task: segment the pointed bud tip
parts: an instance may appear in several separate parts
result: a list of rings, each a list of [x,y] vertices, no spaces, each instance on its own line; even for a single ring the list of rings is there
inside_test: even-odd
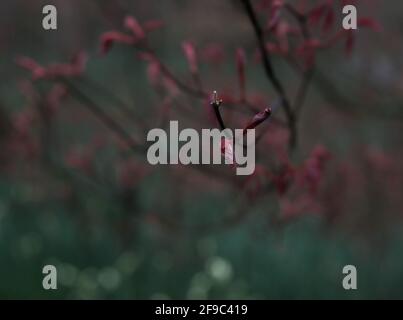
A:
[[[272,108],[271,107],[267,107],[265,110],[265,113],[268,114],[269,117],[272,113]]]

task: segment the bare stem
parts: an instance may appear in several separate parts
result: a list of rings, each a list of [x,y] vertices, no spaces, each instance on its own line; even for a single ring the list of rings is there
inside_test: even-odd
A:
[[[267,77],[277,92],[281,99],[283,108],[287,118],[287,122],[290,133],[290,138],[289,142],[290,150],[293,150],[297,143],[296,120],[295,115],[291,107],[291,105],[288,99],[283,86],[275,73],[271,63],[269,55],[266,49],[265,44],[263,30],[258,20],[255,12],[249,0],[241,0],[244,6],[246,12],[253,27],[257,40],[259,49],[262,57],[264,69]]]
[[[304,104],[308,89],[312,79],[315,72],[315,66],[313,63],[308,69],[303,71],[301,81],[295,98],[294,105],[294,111],[296,115],[299,115],[302,108]],[[284,8],[294,17],[298,24],[302,34],[305,41],[309,40],[311,37],[307,23],[307,17],[305,14],[301,13],[297,10],[291,5],[287,3]]]
[[[226,127],[222,118],[219,108],[222,103],[222,99],[219,99],[217,93],[217,91],[214,91],[213,94],[213,98],[210,104],[213,108],[214,112],[218,122],[221,129],[222,130],[224,130]]]

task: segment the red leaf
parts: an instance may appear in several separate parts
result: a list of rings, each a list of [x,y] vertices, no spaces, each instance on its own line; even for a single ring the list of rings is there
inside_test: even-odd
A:
[[[125,19],[124,23],[125,27],[131,31],[139,40],[145,38],[145,32],[141,25],[139,23],[135,18],[131,16],[127,16]]]
[[[186,41],[182,43],[182,48],[188,62],[189,68],[192,74],[197,74],[198,70],[197,62],[197,58],[196,51],[194,46],[191,42],[187,41]]]

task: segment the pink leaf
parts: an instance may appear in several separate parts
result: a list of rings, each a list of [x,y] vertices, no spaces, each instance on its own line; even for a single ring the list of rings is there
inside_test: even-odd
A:
[[[234,158],[234,154],[233,150],[232,141],[228,139],[224,138],[221,141],[221,152],[225,159],[227,163],[231,164],[235,164]]]
[[[191,42],[187,41],[184,41],[182,44],[182,48],[186,57],[189,67],[191,73],[193,74],[197,74],[198,70],[197,62],[197,58],[196,51],[194,46]]]
[[[121,43],[130,45],[134,43],[134,38],[125,34],[115,31],[110,31],[101,35],[101,52],[102,54],[106,54],[111,48],[114,43]]]
[[[139,23],[135,18],[131,16],[127,16],[125,19],[124,24],[124,26],[132,32],[139,40],[145,38],[145,32],[141,25]]]

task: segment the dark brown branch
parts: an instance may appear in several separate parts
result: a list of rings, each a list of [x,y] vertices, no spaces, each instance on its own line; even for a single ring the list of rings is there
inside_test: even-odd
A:
[[[255,12],[249,0],[241,0],[244,6],[246,12],[253,27],[257,40],[259,49],[263,62],[263,64],[266,75],[270,81],[277,92],[281,99],[283,108],[285,112],[287,118],[287,122],[290,132],[290,142],[289,140],[290,149],[293,149],[296,145],[297,140],[296,123],[295,115],[292,110],[291,105],[287,97],[284,89],[281,83],[275,73],[270,60],[269,55],[267,51],[265,46],[264,35],[263,30],[258,20]]]
[[[294,103],[294,111],[297,116],[299,115],[302,108],[305,102],[305,100],[308,90],[310,84],[314,74],[314,70],[315,69],[311,68],[309,70],[305,71],[303,75],[296,95]]]
[[[287,11],[296,19],[299,24],[301,28],[301,31],[304,37],[305,38],[309,38],[309,31],[307,25],[307,17],[306,15],[301,13],[288,3],[287,2],[284,6]]]
[[[222,103],[222,100],[217,98],[219,97],[218,96],[216,91],[214,91],[213,96],[213,98],[210,104],[213,108],[215,115],[219,124],[221,130],[227,129],[222,118],[219,108]]]
[[[314,74],[315,70],[315,63],[306,70],[304,70],[300,84],[298,88],[294,103],[294,111],[297,117],[299,115],[306,98],[308,88],[310,84]],[[297,10],[291,5],[287,3],[284,7],[290,14],[294,17],[298,24],[302,34],[305,41],[309,40],[311,37],[307,23],[307,16],[301,13]]]

